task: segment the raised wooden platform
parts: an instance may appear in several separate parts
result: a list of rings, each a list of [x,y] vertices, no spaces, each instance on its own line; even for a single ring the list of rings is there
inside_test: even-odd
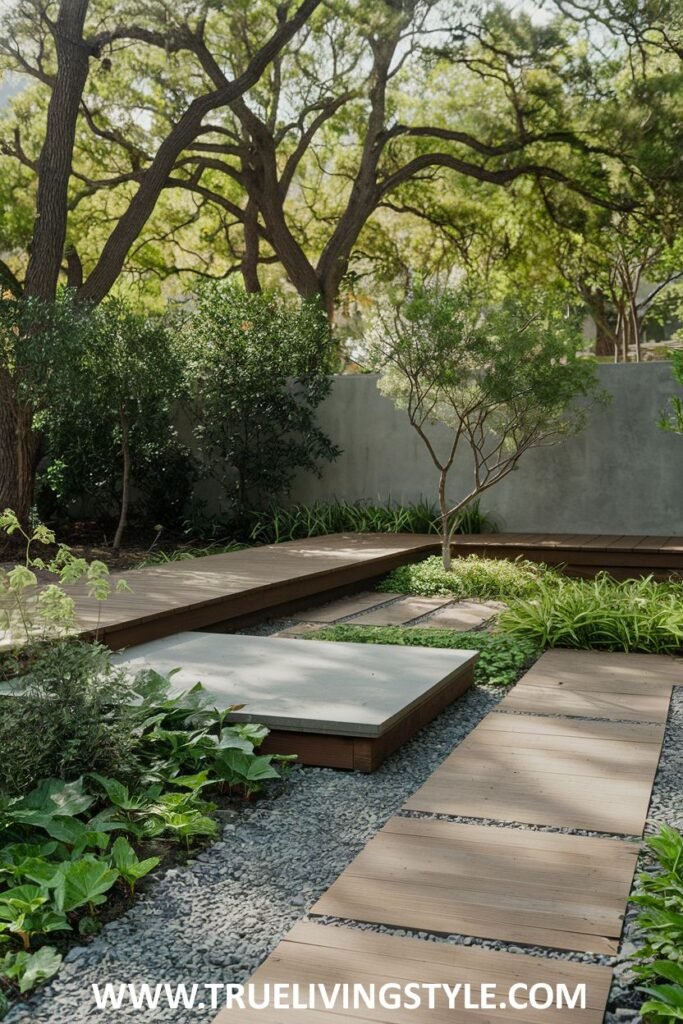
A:
[[[330,600],[409,561],[414,561],[434,552],[439,547],[435,536],[408,534],[337,534],[264,546],[129,571],[112,576],[113,583],[119,575],[128,582],[133,592],[113,595],[104,603],[88,597],[84,585],[67,588],[76,601],[77,621],[86,636],[96,635],[114,650],[188,630],[210,630],[225,631],[269,615],[282,614],[311,603],[319,594]]]
[[[150,668],[171,678],[172,689],[181,692],[200,682],[217,708],[239,707],[230,717],[237,722],[259,722],[272,730],[263,751],[298,755],[300,763],[365,771],[375,770],[383,759],[461,695],[472,683],[477,651],[425,649],[348,643],[329,643],[304,640],[185,631],[170,638],[162,638],[115,655],[113,661],[132,673]]]
[[[513,559],[521,557],[551,565],[563,565],[570,574],[590,576],[601,570],[607,570],[617,578],[637,577],[651,574],[666,576],[673,573],[683,573],[683,536],[604,535],[586,534],[543,534],[495,533],[484,534],[458,535],[455,539],[453,550],[456,555],[478,554],[487,557]]]

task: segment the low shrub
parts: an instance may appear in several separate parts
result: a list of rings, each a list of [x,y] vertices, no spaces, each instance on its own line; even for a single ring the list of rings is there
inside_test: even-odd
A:
[[[326,627],[302,635],[307,639],[361,643],[387,644],[435,648],[466,649],[479,651],[474,677],[474,683],[507,686],[513,684],[541,652],[532,642],[517,639],[497,633],[479,632],[458,632],[448,629],[427,628],[355,626],[350,623]]]
[[[555,582],[559,575],[547,566],[520,559],[514,561],[484,558],[477,555],[454,559],[450,570],[445,569],[440,557],[432,556],[423,561],[398,567],[378,586],[378,590],[385,592],[396,592],[424,596],[452,596],[457,598],[508,599],[535,594],[541,581]]]
[[[177,843],[189,849],[193,844],[215,838],[219,829],[214,800],[225,792],[249,796],[262,789],[267,781],[279,778],[290,757],[256,753],[269,731],[256,724],[229,724],[231,709],[217,711],[200,685],[185,693],[171,697],[168,679],[147,671],[128,684],[128,708],[119,700],[102,714],[116,728],[124,723],[129,730],[127,778],[94,770],[106,743],[79,755],[92,763],[79,777],[45,778],[28,787],[11,778],[12,792],[0,792],[0,991],[0,1020],[12,997],[26,992],[58,971],[62,959],[57,947],[45,944],[54,936],[87,935],[99,931],[101,910],[115,894],[134,895],[136,883],[159,865],[166,849]],[[59,726],[66,750],[71,750],[82,727],[73,708]],[[9,713],[17,730],[20,696]],[[53,744],[52,756],[66,777],[66,761],[60,761]],[[3,723],[3,744],[9,734],[8,723]],[[6,704],[0,711],[0,722],[8,712]],[[77,762],[74,753],[68,763],[72,768]],[[39,742],[32,732],[37,754]],[[96,731],[100,723],[91,718]]]
[[[424,502],[403,506],[396,504],[376,505],[366,502],[320,501],[309,504],[300,504],[287,507],[272,506],[264,511],[254,513],[250,540],[265,543],[274,543],[340,532],[390,532],[435,533],[438,529],[436,508]]]
[[[555,647],[672,653],[683,648],[683,585],[678,583],[658,583],[650,577],[640,580],[615,581],[605,572],[590,580],[559,577],[537,581],[533,594],[527,598],[516,601],[499,618],[499,628],[510,636],[529,641],[542,648]]]
[[[72,639],[62,639],[49,644],[37,644],[16,656],[6,657],[2,664],[5,677],[22,673],[11,685],[15,695],[0,697],[0,790],[13,794],[24,792],[44,777],[67,779],[94,770],[129,778],[136,770],[134,727],[139,716],[131,704],[130,684],[124,673],[110,665],[110,651],[101,646]]]
[[[644,873],[639,876],[637,895],[631,900],[641,908],[637,922],[642,933],[644,942],[635,955],[641,962],[634,967],[634,972],[645,984],[641,990],[649,997],[640,1010],[648,1024],[662,1024],[683,1019],[683,835],[671,827],[663,826],[658,834],[645,841],[657,860],[659,870],[652,874]]]

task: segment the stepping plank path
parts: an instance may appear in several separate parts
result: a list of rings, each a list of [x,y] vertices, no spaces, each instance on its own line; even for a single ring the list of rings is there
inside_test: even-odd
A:
[[[402,625],[451,603],[452,597],[404,597],[392,604],[368,611],[355,617],[352,624],[385,626],[392,625]]]
[[[616,952],[639,846],[625,836],[642,834],[664,734],[664,707],[673,685],[683,683],[683,664],[666,658],[569,652],[556,651],[544,656],[520,686],[531,713],[492,712],[456,749],[404,806],[404,815],[393,817],[314,906],[313,913],[447,934],[454,932],[529,945],[611,954]],[[295,1011],[310,1024],[333,1024],[345,1019],[390,1024],[416,1021],[420,1024],[485,1024],[492,1021],[549,1024],[601,1024],[612,978],[608,968],[364,932],[357,929],[308,923],[297,925],[251,979],[256,984],[279,981],[333,985],[370,979],[380,982],[471,980],[474,985],[496,981],[499,993],[512,978],[531,978],[556,984],[569,977],[588,986],[586,1008],[468,1010],[425,1010]],[[561,827],[561,833],[404,816],[412,811]],[[635,714],[635,696],[653,697],[640,709],[655,717],[639,722],[615,720],[620,701]],[[602,721],[591,720],[596,704],[579,702],[583,696],[613,695]],[[240,1010],[240,1021],[273,1024],[296,1018],[279,1013],[252,1015]],[[621,833],[622,839],[566,834],[573,829]],[[216,1023],[236,1018],[227,1012]]]
[[[547,653],[526,674],[498,706],[503,711],[588,716],[619,721],[666,722],[670,700],[671,685],[683,677],[682,664],[666,658],[661,658],[657,678],[652,678],[647,655],[579,651],[571,652],[554,650]]]
[[[310,608],[292,615],[293,620],[308,623],[332,623],[344,618],[379,606],[402,596],[398,593],[381,593],[374,591],[361,593],[327,603],[319,607]]]

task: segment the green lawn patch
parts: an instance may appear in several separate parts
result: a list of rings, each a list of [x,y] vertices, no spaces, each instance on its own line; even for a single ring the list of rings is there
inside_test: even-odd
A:
[[[457,632],[445,629],[393,627],[380,627],[346,624],[325,627],[303,635],[305,639],[414,646],[432,648],[467,649],[480,651],[474,677],[475,683],[508,686],[514,683],[540,653],[540,649],[532,642],[496,633],[478,632]]]

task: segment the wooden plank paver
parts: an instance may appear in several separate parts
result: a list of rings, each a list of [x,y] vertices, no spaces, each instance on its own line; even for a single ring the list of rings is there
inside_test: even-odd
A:
[[[671,685],[683,684],[683,659],[660,655],[633,653],[560,649],[556,648],[545,652],[539,660],[526,672],[521,681],[524,685],[536,685],[544,687],[557,684],[574,692],[599,690],[604,693],[635,693],[668,692]]]
[[[342,1024],[348,1020],[378,1024],[556,1024],[602,1024],[611,980],[610,968],[558,960],[546,961],[541,958],[380,934],[348,928],[298,923],[250,979],[258,998],[269,984],[299,984],[303,993],[320,984],[331,994],[338,985],[383,986],[463,984],[454,1008],[450,1008],[444,991],[437,992],[433,1009],[425,999],[420,1009],[381,1007],[369,1009],[361,1003],[359,1008],[264,1010],[233,1008],[219,1013],[213,1024],[300,1024]],[[585,1008],[512,1009],[506,1004],[512,985],[550,984],[565,984],[572,993],[577,985],[585,985]],[[474,1008],[482,984],[496,985],[496,1008]],[[465,1006],[465,992],[471,992],[471,1006]]]
[[[392,599],[402,597],[399,593],[364,592],[324,604],[318,607],[312,607],[295,613],[290,617],[297,621],[330,623],[391,601]]]
[[[642,722],[666,722],[670,701],[672,682],[683,682],[683,662],[660,656],[587,651],[553,650],[543,655],[499,705],[499,710],[543,714],[560,714]]]
[[[354,618],[353,624],[386,626],[404,624],[418,617],[434,611],[452,602],[453,597],[404,597],[387,606],[371,610]]]
[[[664,734],[664,726],[592,721],[491,712],[406,803],[407,809],[437,813],[637,835],[642,834]],[[639,772],[628,775],[623,770],[633,754],[640,758]],[[477,765],[485,763],[484,773]]]
[[[313,907],[313,913],[447,934],[458,933],[509,942],[605,954],[616,954],[627,900],[640,847],[638,843],[463,824],[407,818],[392,818]]]

